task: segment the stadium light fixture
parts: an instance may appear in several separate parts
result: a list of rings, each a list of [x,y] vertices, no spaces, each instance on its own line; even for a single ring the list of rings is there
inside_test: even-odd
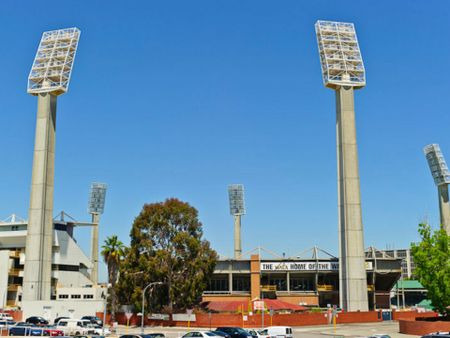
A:
[[[41,39],[28,79],[28,93],[35,95],[42,93],[51,93],[54,95],[59,95],[65,93],[68,89],[74,61],[80,35],[80,30],[75,27],[44,32]]]
[[[42,36],[28,77],[27,92],[38,97],[38,103],[35,138],[28,224],[22,293],[22,301],[50,300],[52,289],[52,254],[53,232],[53,206],[56,130],[56,116],[57,96],[67,91],[80,35],[80,31],[77,27],[44,32]]]
[[[244,198],[244,188],[242,184],[231,184],[233,185],[229,185],[228,190],[229,198],[230,214],[234,216],[239,215],[244,215],[245,213]]]
[[[234,218],[234,258],[239,259],[242,255],[241,232],[241,216],[245,214],[244,195],[244,188],[242,184],[233,184],[228,186],[230,213]]]
[[[103,183],[99,183],[95,182],[91,184],[89,203],[88,208],[89,213],[94,214],[103,214],[104,210],[106,193],[107,189],[107,185]]]
[[[365,70],[354,25],[350,23],[327,21],[318,20],[315,25],[323,82],[326,87],[335,90],[336,98],[336,118],[338,177],[338,200],[339,256],[339,287],[340,307],[347,311],[368,311],[368,304],[363,231],[358,161],[354,104],[354,90],[364,87],[366,83]]]
[[[339,86],[350,86],[356,89],[364,87],[366,83],[364,65],[361,54],[355,29],[353,23],[336,22],[319,20],[315,25],[316,34],[317,38],[324,85],[334,89]]]
[[[438,144],[431,144],[426,146],[423,150],[427,160],[434,181],[437,186],[448,184],[450,183],[450,173],[447,165],[443,155]]]

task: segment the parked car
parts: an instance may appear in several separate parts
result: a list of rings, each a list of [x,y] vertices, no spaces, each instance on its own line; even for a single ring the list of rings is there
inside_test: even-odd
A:
[[[43,334],[43,328],[39,327],[34,324],[23,322],[19,322],[13,326],[9,328],[9,335],[12,336],[42,336]]]
[[[450,332],[434,332],[436,333],[431,333],[423,336],[420,338],[450,338]]]
[[[33,316],[26,319],[26,323],[34,324],[40,326],[48,325],[50,323],[47,320],[42,317],[38,316]]]
[[[214,332],[210,331],[191,331],[182,336],[182,338],[221,338],[223,337],[219,335]]]
[[[259,338],[275,338],[275,336],[270,336],[267,329],[245,329],[253,336],[255,336]]]
[[[225,332],[231,336],[231,338],[246,338],[250,337],[257,338],[256,336],[252,336],[250,333],[243,329],[239,327],[219,327],[215,330],[218,331]]]
[[[51,326],[50,326],[43,329],[43,335],[46,336],[53,336],[51,337],[58,336],[64,336],[64,332],[63,331]]]
[[[165,335],[161,333],[152,333],[150,334],[139,334],[141,335],[134,334],[122,335],[118,338],[165,338]]]
[[[95,330],[91,325],[90,321],[86,320],[76,319],[61,319],[58,323],[57,327],[56,328],[60,330],[64,331],[65,335],[86,335],[95,334]]]
[[[293,335],[292,328],[287,326],[271,326],[267,328],[266,328],[268,335],[273,336],[281,336],[287,338],[293,338]]]
[[[63,319],[70,319],[70,317],[62,316],[63,317],[59,317],[55,318],[54,323],[54,325],[57,325],[60,320]]]
[[[4,328],[6,327],[15,325],[15,322],[13,321],[0,320],[0,328]]]
[[[217,330],[213,331],[213,332],[220,336],[224,338],[231,338],[230,334]]]
[[[10,314],[6,313],[0,313],[0,321],[14,321],[13,317]]]
[[[103,326],[103,322],[99,317],[95,316],[84,316],[82,317],[81,318],[81,319],[85,320],[89,320],[92,322],[90,323],[96,324],[102,326]]]

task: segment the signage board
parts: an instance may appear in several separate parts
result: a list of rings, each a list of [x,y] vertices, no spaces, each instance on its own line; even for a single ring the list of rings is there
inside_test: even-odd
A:
[[[264,301],[254,301],[253,303],[253,307],[254,311],[261,310],[261,311],[265,310],[265,306]]]
[[[339,262],[337,261],[318,262],[310,261],[305,261],[303,262],[260,262],[260,268],[261,272],[270,271],[332,271],[339,271]],[[365,266],[366,270],[373,270],[373,262],[369,261],[365,261]]]

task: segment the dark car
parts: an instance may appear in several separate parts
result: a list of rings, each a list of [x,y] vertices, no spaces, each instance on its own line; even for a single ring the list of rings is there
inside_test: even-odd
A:
[[[84,316],[80,319],[87,320],[91,321],[92,324],[94,324],[98,325],[102,327],[103,325],[103,321],[99,318],[96,316]]]
[[[26,323],[34,324],[40,326],[48,325],[50,323],[47,320],[42,317],[37,316],[33,316],[26,319]]]
[[[231,335],[227,333],[222,331],[217,330],[213,332],[215,333],[215,334],[222,337],[227,338],[231,338]]]
[[[435,333],[431,333],[423,336],[420,338],[450,338],[450,332],[437,332]]]
[[[9,335],[12,336],[40,336],[44,335],[43,328],[37,327],[36,325],[29,323],[23,322],[19,322],[15,325],[9,328]]]
[[[57,325],[60,320],[63,319],[70,319],[70,317],[62,316],[63,317],[59,317],[55,318],[54,323],[54,325]]]
[[[243,329],[239,327],[219,327],[215,330],[218,331],[220,331],[228,334],[232,337],[230,338],[248,338],[250,337],[257,338],[256,336],[252,336],[250,333]]]

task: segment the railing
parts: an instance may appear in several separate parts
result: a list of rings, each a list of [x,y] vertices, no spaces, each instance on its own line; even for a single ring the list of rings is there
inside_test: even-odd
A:
[[[323,284],[318,284],[317,286],[317,290],[320,291],[334,291],[334,287],[333,285]]]
[[[10,291],[18,291],[18,289],[20,286],[20,284],[9,284],[7,290]]]
[[[7,300],[6,305],[12,307],[16,306],[17,305],[16,300]]]
[[[275,285],[261,285],[261,291],[264,292],[276,292],[277,290],[277,286]]]
[[[19,273],[23,270],[15,268],[11,268],[9,271],[9,275],[12,276],[19,276]]]
[[[9,257],[12,258],[20,258],[20,251],[18,250],[13,250],[15,251],[10,251]]]

